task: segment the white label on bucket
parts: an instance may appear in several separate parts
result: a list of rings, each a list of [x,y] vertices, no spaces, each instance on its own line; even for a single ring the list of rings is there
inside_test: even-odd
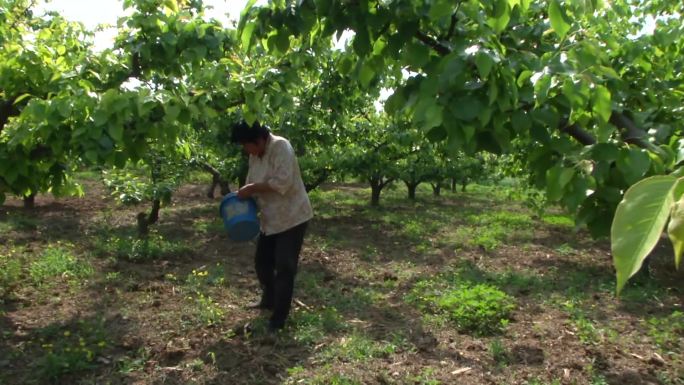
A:
[[[244,202],[236,202],[236,203],[228,205],[225,208],[225,212],[227,217],[231,218],[240,215],[246,214],[249,210],[249,208],[248,203]]]

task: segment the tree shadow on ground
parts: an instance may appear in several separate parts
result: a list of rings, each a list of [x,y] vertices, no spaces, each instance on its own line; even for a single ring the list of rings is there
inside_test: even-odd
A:
[[[117,366],[127,354],[140,348],[140,340],[135,337],[135,332],[140,326],[113,309],[104,309],[94,306],[86,308],[79,309],[70,317],[38,324],[29,319],[12,319],[3,316],[0,323],[5,331],[0,346],[0,357],[3,357],[1,380],[6,384],[50,383],[55,384],[97,383],[122,384],[127,383],[125,376],[118,372]]]

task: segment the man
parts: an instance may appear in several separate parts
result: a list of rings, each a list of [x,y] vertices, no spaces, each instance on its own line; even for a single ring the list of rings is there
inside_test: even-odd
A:
[[[274,332],[284,327],[292,302],[294,282],[300,253],[307,224],[314,215],[301,175],[297,159],[291,145],[287,139],[271,134],[268,128],[257,123],[250,126],[244,121],[234,125],[232,129],[232,142],[241,144],[245,151],[249,153],[249,169],[245,185],[238,190],[238,197],[243,199],[251,197],[255,197],[260,211],[261,233],[258,239],[255,258],[255,269],[263,291],[260,302],[253,307],[272,310],[272,315],[268,324],[269,331]]]

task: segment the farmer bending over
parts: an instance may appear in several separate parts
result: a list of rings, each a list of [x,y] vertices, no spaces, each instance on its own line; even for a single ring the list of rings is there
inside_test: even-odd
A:
[[[291,145],[287,139],[271,134],[268,128],[256,122],[251,126],[244,121],[233,125],[232,131],[232,142],[241,144],[245,151],[249,153],[249,167],[246,183],[237,193],[239,198],[255,197],[260,211],[261,231],[257,245],[255,259],[255,269],[262,288],[261,300],[252,307],[273,310],[268,325],[269,331],[273,332],[283,328],[291,306],[294,282],[299,256],[308,222],[313,216],[312,208],[302,180],[298,162]]]

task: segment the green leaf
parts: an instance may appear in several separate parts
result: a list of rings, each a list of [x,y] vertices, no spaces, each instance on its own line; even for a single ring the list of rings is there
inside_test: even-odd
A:
[[[364,88],[368,88],[368,87],[375,76],[376,75],[375,71],[373,67],[369,62],[364,62],[360,69],[359,76],[359,80]]]
[[[433,21],[437,22],[443,18],[448,17],[451,15],[452,10],[454,6],[454,2],[451,0],[436,0],[432,5],[429,12],[429,16]]]
[[[605,76],[612,79],[619,80],[620,78],[619,74],[612,68],[611,67],[603,66],[598,66],[598,71]]]
[[[434,143],[443,141],[448,138],[448,134],[444,126],[439,126],[435,127],[429,131],[426,135],[426,137],[429,141]]]
[[[466,142],[470,142],[474,137],[476,130],[474,126],[467,125],[461,126]]]
[[[575,174],[575,170],[572,168],[566,168],[556,165],[547,171],[546,177],[547,183],[547,196],[550,201],[555,202],[559,200],[564,194],[564,190]]]
[[[549,15],[551,26],[553,29],[559,36],[562,40],[570,30],[572,21],[568,17],[565,11],[560,4],[558,0],[551,0],[549,7]]]
[[[100,126],[104,125],[107,121],[108,120],[108,116],[107,112],[103,109],[98,109],[93,113],[92,117],[94,122],[96,126]]]
[[[85,152],[85,158],[88,160],[93,164],[97,164],[98,159],[98,155],[96,151],[93,150],[89,150]]]
[[[19,104],[22,101],[27,98],[32,97],[32,95],[28,93],[25,93],[16,98],[13,103],[15,105]]]
[[[405,50],[404,55],[404,59],[409,66],[416,68],[420,68],[425,65],[429,61],[430,53],[429,49],[424,45],[413,42],[408,45]]]
[[[593,98],[593,111],[596,116],[604,123],[608,122],[612,114],[611,93],[605,86],[599,85],[594,89]]]
[[[170,122],[175,122],[180,113],[181,109],[179,106],[175,105],[165,105],[165,113],[164,120],[167,122],[172,123]]]
[[[424,120],[422,127],[423,129],[427,130],[431,128],[436,127],[441,125],[443,121],[443,107],[438,104],[434,103],[429,106],[425,111]]]
[[[288,33],[284,29],[280,29],[282,30],[279,30],[277,36],[276,34],[275,43],[276,47],[280,53],[285,54],[288,50],[290,46],[290,37]]]
[[[494,12],[492,16],[487,20],[487,24],[497,33],[501,33],[507,27],[511,17],[511,9],[509,5],[508,0],[496,0],[494,7]]]
[[[522,88],[526,81],[530,79],[534,72],[529,70],[525,70],[520,73],[520,74],[517,79],[517,83],[518,87]]]
[[[537,80],[534,86],[536,102],[537,107],[542,104],[547,100],[552,81],[552,77],[548,74],[544,74]]]
[[[514,130],[518,133],[524,133],[530,130],[532,126],[532,120],[525,111],[521,110],[517,110],[513,112],[511,118],[511,122]]]
[[[123,141],[123,126],[119,124],[114,123],[110,123],[112,124],[109,124],[107,130],[112,139],[116,142],[114,143],[119,143]]]
[[[339,65],[339,70],[341,74],[348,75],[351,71],[353,67],[354,63],[354,62],[351,57],[347,56],[345,56],[340,60]]]
[[[242,30],[243,29],[247,19],[246,18],[252,8],[253,7],[257,0],[248,0],[241,12],[240,15],[240,20],[238,26],[238,31]]]
[[[174,13],[178,13],[179,9],[176,0],[165,0],[163,4],[164,4],[164,6]]]
[[[252,38],[256,25],[255,21],[250,23],[246,24],[243,30],[241,35],[241,39],[242,47],[247,51],[249,51],[251,47]]]
[[[668,236],[673,245],[675,256],[675,265],[678,270],[681,263],[682,256],[684,253],[684,196],[674,204],[667,230]],[[678,184],[684,184],[684,179],[680,179]]]
[[[361,58],[363,58],[371,51],[372,47],[367,27],[365,25],[361,28],[359,28],[354,37],[352,45],[355,53]]]
[[[475,58],[475,62],[481,79],[483,80],[487,79],[488,76],[494,63],[494,61],[487,52],[480,50],[477,54]]]
[[[644,259],[654,248],[662,233],[674,202],[672,191],[678,179],[670,176],[655,176],[640,181],[629,188],[621,202],[618,206],[611,227],[611,247],[617,278],[617,286],[616,290],[618,295],[629,278],[640,269]]]
[[[591,146],[591,159],[598,161],[604,161],[611,162],[617,160],[620,154],[619,148],[615,144],[609,143],[599,143]]]
[[[393,94],[389,96],[384,105],[386,113],[392,115],[399,111],[403,108],[406,103],[406,99],[404,95],[403,89],[396,89]]]
[[[629,148],[621,151],[616,163],[618,169],[624,176],[626,182],[631,185],[635,183],[644,176],[650,167],[651,161],[647,151],[641,149]]]
[[[478,117],[481,111],[484,107],[482,103],[476,98],[472,96],[465,96],[458,99],[451,104],[450,109],[454,116],[459,119],[465,121],[471,121]]]

